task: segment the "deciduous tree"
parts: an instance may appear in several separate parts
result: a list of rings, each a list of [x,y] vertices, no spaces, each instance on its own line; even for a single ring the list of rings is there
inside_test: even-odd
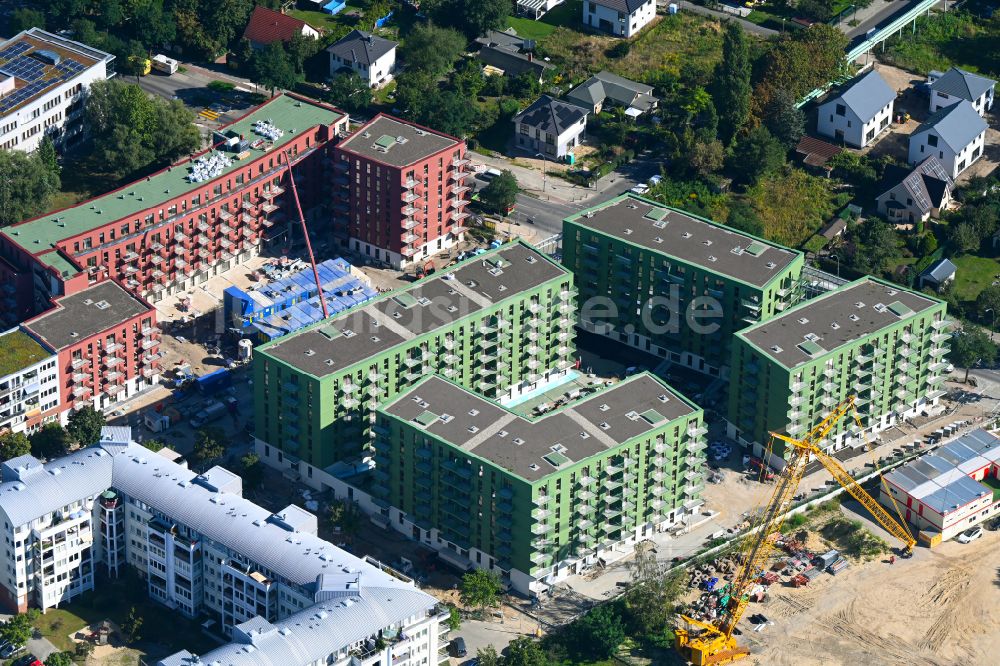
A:
[[[439,26],[432,23],[418,23],[404,40],[401,56],[407,64],[408,69],[412,71],[425,72],[435,77],[439,77],[450,70],[466,48],[466,38],[459,32],[453,29]]]
[[[462,603],[467,606],[482,609],[499,605],[502,586],[499,576],[494,572],[481,569],[476,569],[465,574],[461,583],[460,596]]]
[[[82,446],[88,446],[99,441],[102,429],[106,424],[106,419],[103,413],[88,405],[71,413],[68,419],[67,431],[76,443]]]
[[[756,127],[738,142],[730,162],[734,174],[739,182],[750,185],[756,183],[761,177],[774,172],[785,165],[785,147],[764,127]]]
[[[52,459],[65,455],[68,451],[72,440],[66,430],[57,421],[44,424],[41,429],[30,436],[31,451],[33,455],[39,458]]]
[[[992,365],[997,356],[997,346],[982,328],[966,323],[961,330],[952,339],[950,354],[953,363],[958,367],[966,369],[965,382],[968,382],[969,370],[978,364]]]
[[[739,131],[745,127],[750,118],[752,89],[751,84],[751,63],[747,39],[742,27],[735,21],[727,21],[724,28],[723,51],[723,58],[718,67],[715,91],[715,104],[719,117],[719,129],[720,139],[728,145]]]
[[[255,83],[268,89],[273,93],[278,88],[290,89],[294,87],[300,78],[281,42],[276,41],[255,52],[251,62],[251,78]]]
[[[5,461],[17,457],[31,453],[31,446],[28,437],[22,432],[6,432],[0,435],[0,461]]]
[[[371,105],[373,98],[372,90],[364,80],[356,73],[340,74],[333,77],[329,85],[330,89],[327,94],[328,97],[333,104],[350,112],[355,113],[366,111]]]
[[[507,651],[507,655],[503,660],[504,666],[549,666],[549,660],[545,653],[537,642],[526,636],[520,636],[512,641],[509,645]]]
[[[202,468],[206,468],[223,457],[226,449],[225,442],[225,433],[218,428],[212,427],[204,427],[198,431],[193,451],[194,458],[197,460]]]
[[[570,634],[573,639],[568,647],[570,652],[582,661],[605,660],[613,656],[626,637],[625,626],[615,604],[604,604],[596,607],[578,619],[571,625]]]
[[[492,179],[480,192],[480,200],[485,207],[493,212],[505,214],[512,207],[516,204],[516,198],[520,190],[515,176],[508,170],[503,170],[500,175]]]
[[[59,175],[51,170],[38,153],[29,154],[18,151],[0,151],[0,226],[6,226],[34,216],[49,209],[51,198],[59,190],[60,182]]]

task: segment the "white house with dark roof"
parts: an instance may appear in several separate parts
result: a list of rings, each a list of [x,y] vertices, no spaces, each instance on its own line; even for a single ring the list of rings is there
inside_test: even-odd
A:
[[[888,188],[876,198],[878,212],[894,224],[911,225],[926,221],[932,217],[937,217],[950,201],[954,182],[937,157],[931,155],[909,172],[897,167],[891,167],[886,170],[884,182]]]
[[[656,15],[656,0],[584,0],[582,21],[585,26],[620,37],[629,38],[635,35],[654,19]]]
[[[329,55],[330,75],[334,76],[339,72],[347,70],[355,72],[373,88],[382,87],[392,79],[395,69],[397,43],[369,33],[355,29],[326,49]]]
[[[571,153],[573,148],[581,143],[586,123],[587,111],[579,106],[558,100],[547,95],[543,95],[526,109],[514,116],[513,121],[515,126],[514,141],[516,147],[530,153],[540,153],[551,159],[560,159]]]
[[[822,103],[818,108],[817,129],[818,133],[857,148],[863,148],[872,142],[876,136],[889,127],[896,93],[875,70],[855,79],[841,92]]]
[[[933,71],[928,75],[929,91],[929,109],[932,113],[942,108],[953,105],[962,100],[968,101],[978,113],[982,116],[992,108],[994,97],[996,81],[988,78],[953,66],[948,72]]]
[[[603,70],[567,93],[566,99],[586,109],[590,113],[599,114],[604,106],[609,102],[626,108],[626,115],[634,118],[656,108],[659,100],[652,95],[653,87],[635,82]]]
[[[963,100],[955,104],[940,109],[933,114],[911,134],[909,142],[909,164],[917,164],[924,161],[927,157],[936,156],[950,177],[955,178],[983,155],[985,136],[988,126],[986,122],[968,101]]]

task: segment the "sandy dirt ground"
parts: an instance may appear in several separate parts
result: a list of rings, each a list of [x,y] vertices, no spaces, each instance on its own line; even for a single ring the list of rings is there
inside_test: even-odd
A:
[[[772,587],[770,598],[762,604],[751,604],[746,615],[761,612],[773,623],[760,633],[751,630],[744,620],[744,641],[754,653],[750,663],[772,666],[790,665],[869,664],[931,665],[995,663],[1000,646],[1000,607],[997,603],[998,569],[1000,565],[1000,532],[987,532],[982,539],[966,545],[950,541],[933,550],[918,548],[912,560],[898,560],[891,566],[883,558],[863,565],[854,564],[836,577],[823,575],[806,588]]]

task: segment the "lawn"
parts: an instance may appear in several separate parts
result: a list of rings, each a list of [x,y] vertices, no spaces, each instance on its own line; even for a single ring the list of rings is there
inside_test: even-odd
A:
[[[539,42],[539,53],[550,58],[565,77],[572,81],[579,81],[604,68],[625,77],[651,84],[679,76],[682,68],[696,79],[698,70],[708,78],[721,57],[721,24],[716,20],[689,13],[660,17],[656,23],[628,42],[630,51],[618,59],[609,52],[612,47],[623,42],[610,36],[583,33],[560,26],[550,35]]]
[[[556,28],[556,26],[543,22],[519,17],[508,17],[507,22],[508,26],[514,29],[518,36],[528,39],[540,40],[551,34]]]
[[[1000,262],[995,258],[967,255],[951,259],[957,268],[955,280],[955,296],[961,301],[974,301],[981,291],[992,284],[1000,273]]]
[[[923,74],[933,69],[945,70],[952,66],[956,66],[995,77],[1000,75],[1000,11],[991,18],[982,18],[969,11],[959,10],[945,13],[936,13],[917,19],[915,35],[907,31],[887,42],[888,49],[885,58],[890,63],[909,70]]]
[[[135,607],[139,616],[143,618],[138,647],[145,645],[159,653],[166,649],[170,654],[184,647],[200,655],[218,646],[217,642],[203,634],[198,623],[148,599],[146,595],[146,583],[130,575],[121,581],[105,582],[95,591],[84,595],[57,609],[51,609],[39,618],[36,625],[40,633],[61,650],[73,650],[73,643],[69,636],[79,630],[107,619],[120,625],[127,617],[131,608]]]
[[[294,17],[304,21],[314,28],[325,30],[337,30],[341,26],[348,26],[353,27],[357,21],[357,14],[363,10],[362,0],[347,0],[345,9],[336,15],[331,15],[321,11],[293,9],[286,13]]]

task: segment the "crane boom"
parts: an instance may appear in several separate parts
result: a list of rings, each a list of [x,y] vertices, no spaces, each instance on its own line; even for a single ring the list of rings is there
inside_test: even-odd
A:
[[[749,655],[749,650],[738,645],[732,636],[749,603],[750,593],[766,564],[773,545],[772,535],[780,530],[811,455],[816,457],[846,491],[866,508],[884,528],[903,542],[908,554],[916,543],[903,521],[898,522],[833,458],[825,453],[819,445],[840,420],[852,412],[855,420],[859,422],[854,406],[854,396],[837,405],[834,410],[800,439],[779,433],[771,433],[773,438],[786,442],[790,447],[789,459],[779,476],[769,502],[755,519],[739,547],[741,565],[730,586],[730,606],[725,615],[713,624],[681,615],[682,621],[702,631],[694,636],[686,629],[675,629],[676,646],[690,661],[698,666],[736,661]]]
[[[315,259],[305,218],[303,214],[300,202],[294,180],[290,157],[286,153],[285,161],[290,185],[303,232],[309,259],[317,288],[318,296],[323,313],[324,319],[329,318],[329,313]]]

